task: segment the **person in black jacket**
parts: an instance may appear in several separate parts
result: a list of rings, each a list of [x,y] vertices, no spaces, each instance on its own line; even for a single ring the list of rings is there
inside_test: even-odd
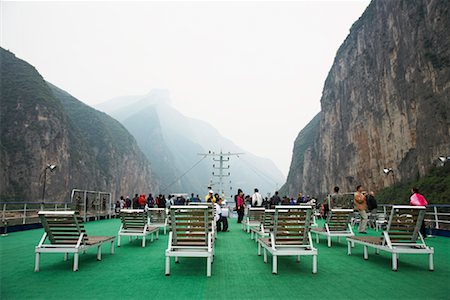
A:
[[[370,214],[369,222],[372,228],[375,228],[377,217],[377,202],[375,197],[375,193],[372,191],[371,190],[369,194],[367,197],[366,202],[367,200],[367,205],[368,211]]]
[[[270,200],[270,207],[273,208],[278,205],[280,204],[281,200],[278,194],[278,190],[277,192],[276,190],[275,195],[272,196]]]

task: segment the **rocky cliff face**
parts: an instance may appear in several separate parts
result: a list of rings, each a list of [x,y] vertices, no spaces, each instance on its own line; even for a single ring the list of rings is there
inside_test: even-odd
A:
[[[373,1],[360,18],[352,27],[348,36],[338,51],[325,83],[321,100],[320,122],[316,123],[318,131],[314,142],[303,150],[300,140],[295,143],[292,168],[299,168],[303,171],[293,171],[284,188],[287,193],[292,194],[301,191],[319,195],[330,191],[335,184],[343,190],[352,191],[358,183],[369,189],[376,189],[390,185],[395,182],[412,180],[424,175],[439,155],[450,155],[450,2],[437,0],[424,1]],[[382,172],[385,167],[392,168],[394,172],[387,176]],[[303,154],[303,163],[294,163]]]
[[[60,89],[46,82],[32,66],[16,57],[10,52],[0,48],[1,61],[0,146],[1,153],[0,184],[0,202],[20,201],[40,202],[42,197],[43,171],[48,163],[57,164],[57,168],[54,174],[48,173],[47,179],[46,202],[60,202],[67,201],[73,188],[111,192],[115,198],[122,193],[145,193],[156,190],[158,186],[152,175],[148,161],[140,151],[134,139],[121,124],[110,117],[87,106]]]

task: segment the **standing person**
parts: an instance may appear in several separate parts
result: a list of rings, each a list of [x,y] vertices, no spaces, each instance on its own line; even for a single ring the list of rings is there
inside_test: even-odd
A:
[[[358,232],[363,234],[367,234],[366,230],[368,219],[366,211],[367,207],[366,198],[365,194],[361,185],[358,185],[354,194],[354,207],[359,213],[361,217],[360,226],[359,224]]]
[[[214,203],[216,202],[216,198],[215,198],[213,190],[209,190],[209,192],[207,196],[205,196],[205,202]]]
[[[377,217],[377,202],[375,198],[375,194],[374,191],[370,191],[368,196],[367,197],[367,205],[368,211],[370,214],[370,223],[373,229],[374,228],[375,228]]]
[[[164,195],[159,195],[158,204],[158,208],[166,208],[166,204],[165,197]]]
[[[132,207],[133,209],[137,209],[139,206],[139,195],[137,194],[135,194],[135,196],[132,200]]]
[[[124,196],[120,196],[119,204],[119,208],[122,209],[125,207],[125,203]]]
[[[263,203],[263,201],[262,197],[257,188],[254,189],[254,194],[252,196],[252,206],[257,207],[261,207]]]
[[[338,208],[346,208],[342,202],[342,196],[339,192],[340,188],[337,186],[336,185],[333,189],[333,192],[330,197],[329,209]]]
[[[274,197],[273,195],[270,201],[271,202],[270,204],[271,208],[273,208],[278,205],[280,204],[281,200],[281,199],[278,194],[279,194],[278,191],[276,191]]]
[[[222,199],[220,198],[219,197],[215,204],[214,202],[215,210],[215,218],[218,232],[220,231],[227,232],[228,230],[228,222],[227,217],[223,216],[222,211]]]
[[[129,196],[127,196],[126,199],[125,203],[126,201],[126,207],[127,209],[131,208],[132,202]]]
[[[138,201],[139,205],[139,209],[144,209],[147,202],[146,196],[143,194],[139,196]]]
[[[303,202],[303,197],[301,191],[299,194],[298,192],[297,200],[297,204],[299,204]]]
[[[244,194],[241,189],[238,189],[237,202],[237,210],[238,216],[237,223],[241,223],[243,219],[244,215],[244,210],[245,206],[244,199]]]
[[[149,208],[153,208],[155,204],[155,201],[151,193],[150,193],[147,198],[147,204]]]
[[[410,198],[410,205],[413,206],[426,206],[429,204],[428,203],[424,196],[419,193],[419,189],[417,187],[413,187],[411,191],[412,194]],[[424,239],[426,236],[426,232],[425,223],[423,219],[420,230],[420,232]]]

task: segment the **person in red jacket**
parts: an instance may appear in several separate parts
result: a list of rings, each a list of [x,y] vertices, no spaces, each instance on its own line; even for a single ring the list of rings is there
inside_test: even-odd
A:
[[[413,206],[426,206],[429,204],[428,203],[424,196],[419,193],[419,189],[417,187],[413,187],[411,191],[412,192],[412,196],[410,198],[410,205]],[[424,239],[426,236],[426,232],[425,223],[423,219],[420,230],[420,232]]]
[[[238,189],[237,203],[237,210],[238,216],[237,223],[241,223],[243,219],[244,215],[245,204],[244,199],[244,194],[241,189]]]
[[[144,209],[146,204],[146,196],[144,195],[140,195],[138,200],[139,204],[139,208],[142,209]]]

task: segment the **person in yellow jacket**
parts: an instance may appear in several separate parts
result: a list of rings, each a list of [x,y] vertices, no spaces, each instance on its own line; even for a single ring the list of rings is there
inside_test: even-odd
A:
[[[215,193],[211,190],[210,189],[208,195],[205,196],[205,202],[209,203],[207,202],[215,203],[217,199],[215,198],[214,194]]]

